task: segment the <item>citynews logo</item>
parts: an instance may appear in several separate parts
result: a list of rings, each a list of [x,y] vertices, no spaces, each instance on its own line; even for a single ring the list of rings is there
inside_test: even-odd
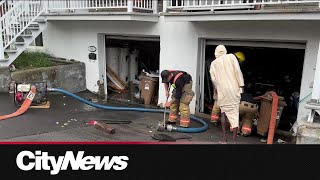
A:
[[[16,158],[16,163],[19,168],[24,171],[29,171],[33,169],[38,170],[49,170],[51,175],[56,175],[62,170],[67,170],[70,163],[72,170],[90,170],[94,168],[94,170],[123,170],[127,168],[129,159],[128,156],[84,156],[84,151],[79,151],[75,157],[73,151],[66,151],[65,156],[58,156],[58,159],[54,156],[49,156],[47,152],[43,152],[38,150],[34,152],[28,151],[23,151],[18,154]]]

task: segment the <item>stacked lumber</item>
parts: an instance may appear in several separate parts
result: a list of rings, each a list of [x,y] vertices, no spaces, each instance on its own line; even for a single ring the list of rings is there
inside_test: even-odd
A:
[[[118,92],[119,93],[126,92],[127,87],[128,89],[128,84],[121,79],[108,65],[107,67],[107,71],[108,85],[108,89],[114,91]]]

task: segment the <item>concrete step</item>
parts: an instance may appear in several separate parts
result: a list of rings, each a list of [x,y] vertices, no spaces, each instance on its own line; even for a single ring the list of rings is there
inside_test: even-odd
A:
[[[48,22],[47,21],[47,20],[42,18],[40,19],[36,19],[30,24],[44,23]],[[20,23],[21,22],[27,21],[30,22],[30,19],[19,19]]]
[[[21,23],[11,23],[11,26],[14,27],[20,27],[21,25]],[[30,23],[30,25],[29,26],[35,27],[34,26],[38,27],[40,25],[36,22],[32,22],[34,23]]]
[[[20,37],[26,37],[26,38],[34,36],[31,34],[21,34]]]
[[[5,59],[0,59],[0,62],[4,62],[9,61],[9,58],[3,58]]]
[[[8,49],[9,50],[4,50],[4,52],[9,53],[14,53],[18,52],[18,50],[14,50]]]
[[[45,19],[35,19],[34,23],[35,22],[40,23],[46,23],[48,21]]]
[[[27,27],[28,30],[39,30],[41,28],[39,27]]]
[[[24,45],[26,43],[24,42],[16,42],[13,44],[18,45]]]
[[[297,144],[320,144],[320,118],[319,116],[315,117],[315,118],[313,123],[308,123],[304,121],[300,123],[297,130],[296,143]]]

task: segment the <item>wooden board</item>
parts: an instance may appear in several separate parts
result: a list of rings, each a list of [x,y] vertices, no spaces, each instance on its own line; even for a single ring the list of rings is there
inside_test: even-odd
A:
[[[114,78],[111,74],[107,73],[108,80],[109,79],[112,83],[113,84],[110,83],[111,86],[114,86],[112,87],[119,90],[123,90],[126,88],[118,81],[116,81],[118,80]]]
[[[30,108],[37,109],[35,108],[42,109],[46,109],[50,108],[50,101],[47,101],[46,104],[34,106],[30,106],[29,108]]]
[[[113,76],[113,79],[120,83],[124,88],[128,88],[128,84],[121,79],[111,68],[107,66],[107,76],[109,74],[112,78]]]

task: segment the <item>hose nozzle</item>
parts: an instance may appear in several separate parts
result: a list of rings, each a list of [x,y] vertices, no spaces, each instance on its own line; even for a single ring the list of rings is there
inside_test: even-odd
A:
[[[170,125],[167,125],[166,129],[169,131],[176,131],[177,129],[177,128],[169,124]]]
[[[55,89],[53,88],[47,88],[47,91],[51,92],[49,91],[55,91]]]
[[[167,125],[160,122],[158,124],[157,131],[158,131],[162,132],[166,130],[169,131],[176,131],[177,129],[177,128],[169,124]]]
[[[157,127],[157,131],[163,132],[164,130],[165,132],[166,126],[167,125],[161,122],[159,122]]]

